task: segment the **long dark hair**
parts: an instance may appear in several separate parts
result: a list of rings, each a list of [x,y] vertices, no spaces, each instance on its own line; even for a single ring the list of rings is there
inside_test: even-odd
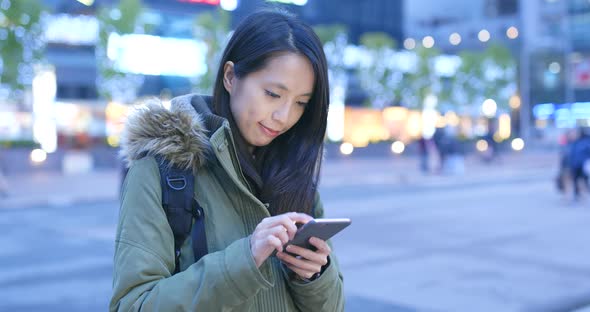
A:
[[[329,88],[326,59],[319,39],[310,27],[285,11],[273,9],[254,13],[241,22],[234,32],[223,53],[214,87],[213,104],[215,113],[228,119],[236,142],[240,164],[249,183],[260,200],[270,204],[269,209],[272,215],[293,211],[311,213],[319,178],[327,120],[329,97]],[[223,65],[230,60],[234,63],[234,73],[237,78],[242,78],[265,67],[269,60],[279,54],[288,52],[300,54],[309,60],[314,70],[315,82],[312,96],[300,120],[288,131],[275,139],[267,146],[255,148],[254,158],[248,151],[230,110],[230,97],[223,84]]]

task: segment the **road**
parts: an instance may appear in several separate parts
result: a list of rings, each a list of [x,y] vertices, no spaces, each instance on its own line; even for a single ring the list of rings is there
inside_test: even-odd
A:
[[[590,226],[590,199],[575,203],[555,192],[552,182],[554,171],[548,166],[553,160],[533,164],[525,159],[519,164],[504,164],[480,168],[461,177],[420,176],[413,167],[394,163],[389,159],[348,160],[325,164],[322,182],[322,195],[328,217],[351,217],[354,224],[334,239],[335,251],[344,274],[348,311],[562,311],[590,303]],[[65,201],[0,210],[0,296],[0,311],[105,311],[110,297],[113,245],[118,206],[114,198],[109,200],[87,201],[78,204]],[[94,189],[108,186],[90,185]]]

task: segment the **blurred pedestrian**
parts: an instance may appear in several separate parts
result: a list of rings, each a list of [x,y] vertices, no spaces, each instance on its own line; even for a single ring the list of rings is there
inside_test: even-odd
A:
[[[420,160],[419,165],[420,171],[425,174],[429,172],[429,168],[428,164],[429,160],[429,142],[422,135],[418,141],[418,148]]]
[[[590,129],[586,128],[580,128],[578,131],[578,136],[572,144],[568,157],[569,159],[574,194],[574,200],[580,200],[580,182],[584,185],[585,189],[588,190],[588,170],[590,155]]]
[[[288,251],[297,257],[283,252],[283,246],[296,235],[296,223],[305,223],[324,214],[317,187],[327,120],[329,90],[326,59],[319,39],[310,27],[283,11],[263,11],[249,16],[235,29],[222,56],[212,98],[192,94],[172,99],[170,111],[154,101],[129,116],[122,142],[122,152],[131,166],[124,183],[116,241],[114,271],[114,291],[110,304],[110,311],[343,311],[343,287],[341,274],[328,242],[317,239],[310,241],[315,250],[294,247]],[[159,168],[156,158],[195,172],[194,198],[203,209],[208,253],[195,262],[189,239],[176,256],[174,238],[162,206]]]
[[[6,178],[4,173],[3,166],[4,165],[3,160],[3,150],[2,152],[3,147],[0,147],[0,197],[7,197],[8,195],[8,190],[9,186]]]
[[[432,140],[435,146],[438,157],[438,165],[436,171],[441,174],[444,170],[444,165],[446,160],[447,152],[446,148],[447,148],[445,140],[446,140],[445,129],[443,128],[436,128],[436,129],[433,135]]]
[[[558,173],[556,179],[556,186],[559,191],[565,194],[570,184],[571,186],[572,175],[570,163],[570,156],[573,144],[577,138],[577,129],[568,129],[559,139],[559,166]]]
[[[443,173],[448,174],[455,175],[459,175],[464,173],[464,162],[463,151],[461,145],[457,136],[457,131],[455,127],[447,126],[445,129],[443,138],[441,141],[441,146],[444,150],[444,163],[442,167]]]

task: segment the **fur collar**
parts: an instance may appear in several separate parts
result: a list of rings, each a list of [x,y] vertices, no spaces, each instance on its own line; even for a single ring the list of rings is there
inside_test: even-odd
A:
[[[121,139],[121,149],[120,154],[129,168],[135,161],[145,156],[160,155],[167,159],[171,164],[183,169],[191,168],[194,172],[205,163],[210,145],[206,127],[202,117],[206,112],[198,112],[191,103],[193,96],[184,96],[173,99],[169,110],[164,107],[160,100],[154,99],[148,101],[139,107],[132,109],[128,117]],[[196,107],[201,108],[207,105],[197,105]],[[199,97],[198,102],[205,103]]]

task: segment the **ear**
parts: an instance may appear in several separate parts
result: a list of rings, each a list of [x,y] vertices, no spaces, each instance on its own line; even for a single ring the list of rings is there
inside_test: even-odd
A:
[[[228,61],[224,64],[223,73],[223,83],[226,90],[231,96],[232,93],[232,89],[234,81],[235,83],[234,63],[230,61]]]

